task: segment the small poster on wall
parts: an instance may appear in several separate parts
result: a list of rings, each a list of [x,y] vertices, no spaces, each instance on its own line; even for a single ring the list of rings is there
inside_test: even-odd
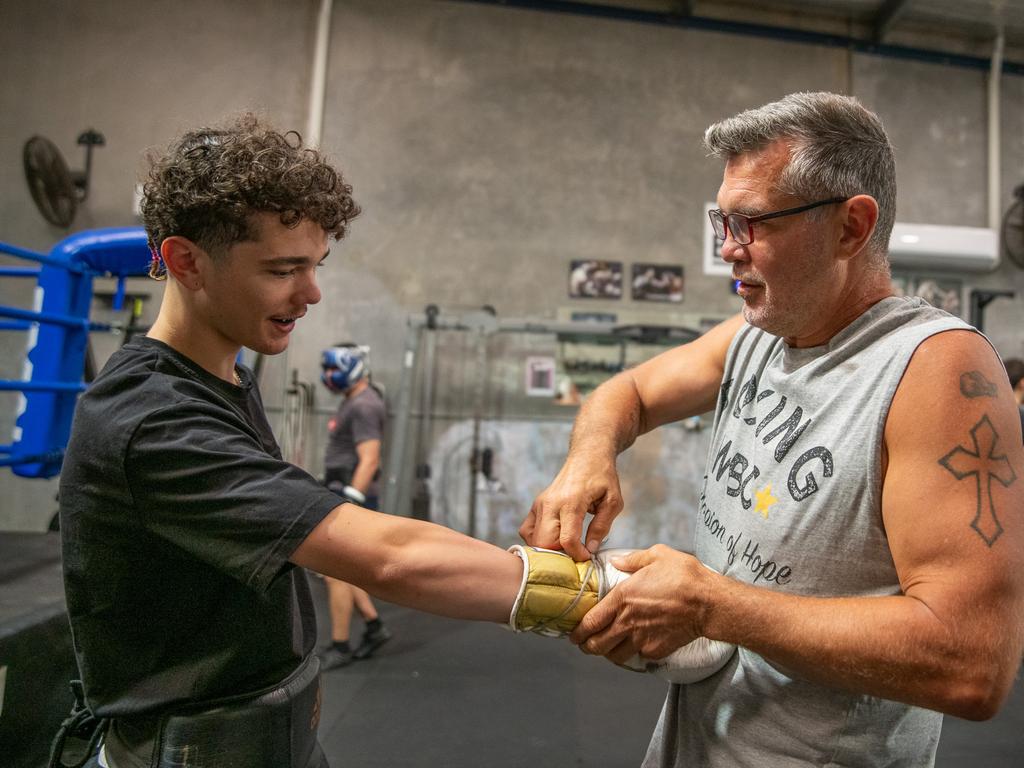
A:
[[[632,264],[632,296],[633,300],[668,302],[681,302],[683,298],[684,278],[684,268],[680,265],[670,265],[642,263]]]
[[[707,202],[704,206],[703,237],[703,273],[710,275],[730,275],[732,271],[730,264],[723,260],[721,253],[723,243],[715,234],[708,213],[712,210],[717,208],[717,203]]]
[[[556,391],[555,376],[556,363],[554,357],[546,357],[532,356],[526,358],[526,369],[525,384],[526,396],[553,397]]]
[[[571,260],[570,265],[568,298],[585,298],[618,299],[622,297],[622,262],[598,260]]]
[[[933,306],[957,316],[963,317],[963,285],[961,281],[954,279],[924,275],[898,274],[892,276],[892,285],[894,294],[898,296],[915,296],[921,298]]]

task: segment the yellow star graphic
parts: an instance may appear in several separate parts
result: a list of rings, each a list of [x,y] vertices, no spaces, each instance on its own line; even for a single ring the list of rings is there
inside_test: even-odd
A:
[[[754,493],[757,500],[755,507],[755,512],[762,514],[766,520],[768,517],[768,509],[779,500],[771,494],[771,484],[769,484],[763,489]]]

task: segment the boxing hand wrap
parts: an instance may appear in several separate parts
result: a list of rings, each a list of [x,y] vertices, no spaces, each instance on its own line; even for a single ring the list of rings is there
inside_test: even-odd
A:
[[[523,559],[524,569],[520,589],[511,612],[509,627],[516,632],[528,631],[552,637],[564,637],[572,631],[583,617],[600,599],[600,570],[593,561],[577,562],[564,553],[533,547],[515,545],[509,549]]]
[[[561,638],[573,630],[586,612],[618,584],[631,575],[617,569],[610,562],[612,557],[624,555],[636,550],[622,549],[604,550],[594,554],[590,561],[577,563],[564,553],[518,545],[509,548],[524,561],[523,580],[511,614],[509,626],[515,631],[529,631]],[[636,654],[623,665],[631,670],[652,673],[670,682],[684,684],[705,679],[723,667],[735,652],[735,645],[699,637],[661,659],[652,660]]]
[[[355,488],[346,484],[342,490],[342,495],[351,502],[362,505],[366,503],[366,495]]]

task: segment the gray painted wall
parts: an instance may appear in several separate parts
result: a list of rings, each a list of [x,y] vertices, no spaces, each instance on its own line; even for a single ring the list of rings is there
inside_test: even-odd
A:
[[[68,0],[0,0],[0,163],[0,240],[44,252],[69,232],[98,227],[134,225],[132,206],[135,183],[144,167],[143,152],[166,144],[185,128],[246,109],[257,109],[283,124],[302,126],[307,111],[309,62],[316,8],[315,0],[220,0],[216,2],[165,0],[97,0],[85,4]],[[91,125],[104,134],[107,146],[95,150],[89,198],[67,233],[46,223],[33,207],[22,172],[21,146],[34,133],[46,136],[59,146],[72,170],[84,167],[84,152],[75,142],[80,132]],[[22,480],[0,467],[0,527],[26,530],[46,525],[55,508],[56,481]],[[0,378],[20,378],[26,337],[20,333],[0,333]],[[31,307],[31,284],[0,279],[0,302]],[[18,396],[0,392],[0,442],[9,442]],[[129,290],[153,292],[146,316],[151,321],[162,288],[152,281],[136,280]],[[117,339],[96,337],[99,358],[116,348]]]
[[[566,319],[573,310],[615,312],[621,321],[691,325],[738,310],[724,277],[702,275],[703,204],[716,196],[721,167],[704,157],[698,141],[707,123],[795,90],[828,89],[853,93],[881,115],[896,145],[900,188],[897,217],[900,221],[986,226],[986,78],[984,73],[780,41],[436,0],[335,0],[322,145],[345,172],[364,211],[321,273],[324,301],[300,324],[288,353],[264,365],[264,397],[279,420],[292,370],[315,382],[320,348],[348,338],[371,344],[376,375],[393,396],[398,391],[407,316],[431,302],[451,311],[491,304],[501,318]],[[260,110],[282,127],[304,130],[316,11],[315,0],[128,1],[0,0],[0,168],[0,239],[44,251],[65,233],[45,224],[33,207],[21,175],[21,146],[35,132],[55,140],[74,168],[83,163],[74,137],[88,125],[103,131],[108,144],[95,153],[92,190],[72,229],[133,224],[132,191],[145,149],[161,145],[188,126],[248,108]],[[566,298],[569,259],[604,259],[633,262],[675,263],[686,267],[686,290],[681,305]],[[566,413],[521,397],[522,364],[528,354],[559,354],[551,336],[493,341],[486,416],[496,421],[535,423],[552,435],[567,424]],[[988,308],[986,329],[1002,355],[1024,355],[1024,273],[1006,264],[990,275],[950,275],[969,286],[1016,289],[1022,298],[996,301]],[[432,446],[468,416],[476,358],[471,344],[450,340],[438,351],[446,421],[435,429]],[[1002,78],[1002,208],[1024,175],[1024,78]],[[38,528],[50,517],[55,484],[14,479],[0,473],[0,528]],[[323,420],[336,403],[319,387],[306,466],[318,469]],[[20,334],[0,334],[0,376],[19,377],[24,340]],[[661,450],[649,471],[651,487],[671,487],[680,472],[671,455]],[[31,286],[0,280],[0,301],[26,306]],[[0,434],[9,435],[17,400],[0,396]],[[544,443],[551,475],[565,449],[562,437]],[[161,288],[145,280],[132,289],[154,293],[146,313],[151,319]],[[97,340],[98,353],[105,357],[119,340]]]

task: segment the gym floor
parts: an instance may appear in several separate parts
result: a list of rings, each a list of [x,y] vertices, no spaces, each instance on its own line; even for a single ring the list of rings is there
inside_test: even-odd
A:
[[[371,659],[325,673],[320,741],[333,767],[394,768],[434,766],[449,768],[557,767],[638,768],[663,701],[666,684],[654,677],[626,672],[601,659],[584,656],[567,641],[529,635],[517,636],[496,626],[445,619],[378,602],[382,618],[395,637]],[[946,716],[936,762],[937,768],[1020,768],[1024,750],[1024,680],[1020,676],[1010,699],[995,719],[980,724]],[[311,578],[321,617],[327,616],[321,579]],[[320,620],[320,644],[330,641],[326,621]],[[363,625],[353,621],[353,639],[358,642]]]

